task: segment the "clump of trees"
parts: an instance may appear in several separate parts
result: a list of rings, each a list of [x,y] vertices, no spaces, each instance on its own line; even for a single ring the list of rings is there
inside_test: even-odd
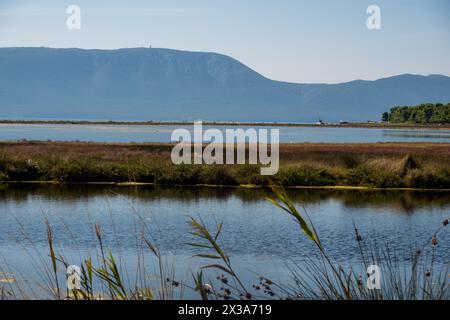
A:
[[[382,115],[382,122],[401,123],[409,123],[432,124],[446,124],[450,123],[450,103],[444,104],[440,103],[434,104],[428,103],[426,104],[422,104],[415,106],[398,106],[391,108],[390,112],[384,112]]]

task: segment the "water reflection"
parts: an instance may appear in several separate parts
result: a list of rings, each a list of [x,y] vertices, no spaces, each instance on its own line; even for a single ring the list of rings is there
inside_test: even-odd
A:
[[[97,241],[94,230],[96,224],[101,225],[105,247],[124,254],[128,261],[132,261],[143,222],[148,227],[150,239],[164,252],[170,253],[183,261],[199,251],[186,244],[197,241],[187,223],[190,216],[201,217],[211,229],[218,222],[224,222],[220,241],[239,269],[253,270],[265,274],[274,270],[274,265],[283,265],[287,260],[300,261],[315,254],[317,250],[293,222],[291,217],[277,209],[264,199],[272,193],[265,189],[187,187],[86,185],[0,184],[0,254],[8,258],[8,262],[27,269],[30,265],[25,258],[31,246],[28,239],[32,239],[34,246],[45,253],[48,245],[44,220],[48,217],[59,248],[67,255],[84,257],[95,254]],[[315,225],[328,252],[335,258],[346,263],[351,263],[359,260],[358,247],[354,235],[354,223],[368,243],[374,240],[389,243],[391,249],[404,254],[408,259],[410,250],[431,242],[430,238],[450,212],[450,192],[349,190],[302,189],[289,189],[288,193],[299,205],[303,204]],[[447,229],[440,234],[437,248],[436,263],[447,264],[450,258],[450,234]],[[284,269],[277,269],[284,275]]]
[[[225,201],[233,197],[237,198],[244,203],[257,203],[273,195],[269,189],[259,188],[255,189],[226,187],[182,187],[148,186],[86,185],[24,184],[16,184],[0,183],[0,202],[11,201],[18,203],[27,201],[31,198],[44,198],[49,200],[66,202],[84,200],[97,197],[120,196],[147,202],[164,199],[189,202],[206,200]],[[399,213],[410,214],[419,209],[428,208],[444,208],[450,206],[450,191],[390,190],[358,190],[297,188],[299,189],[288,189],[287,192],[294,202],[310,205],[332,200],[337,201],[349,208],[385,208]]]
[[[413,130],[415,129],[406,130],[402,130],[396,129],[398,130],[383,130],[382,135],[387,138],[410,138],[415,139],[413,138],[420,139],[439,139],[446,140],[450,139],[450,132],[446,130],[431,130],[421,129]]]

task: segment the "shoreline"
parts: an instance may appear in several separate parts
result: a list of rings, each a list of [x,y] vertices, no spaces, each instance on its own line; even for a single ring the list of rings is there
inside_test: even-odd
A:
[[[194,184],[190,185],[182,184],[173,184],[173,185],[153,183],[137,182],[71,182],[49,181],[0,181],[0,186],[9,184],[18,185],[36,184],[37,185],[78,186],[88,185],[128,187],[143,187],[147,186],[164,187],[189,188],[208,188],[257,189],[269,189],[270,187],[266,185],[255,185],[249,184],[231,185],[209,184]],[[450,192],[450,189],[442,188],[444,189],[428,188],[413,188],[401,187],[397,188],[393,187],[379,188],[381,187],[355,186],[331,186],[283,186],[286,190],[293,189],[312,189],[332,190],[355,191],[403,191],[426,192]]]
[[[450,129],[450,124],[425,124],[403,123],[384,123],[378,122],[374,123],[354,122],[345,123],[341,124],[337,123],[326,123],[322,124],[308,123],[267,122],[253,122],[231,121],[204,121],[201,123],[205,126],[260,126],[279,127],[301,127],[324,128],[345,128],[390,129]],[[175,125],[186,126],[193,125],[194,121],[118,121],[74,120],[14,120],[0,119],[0,124],[33,125],[47,124],[52,125],[125,125],[148,126],[158,126]]]

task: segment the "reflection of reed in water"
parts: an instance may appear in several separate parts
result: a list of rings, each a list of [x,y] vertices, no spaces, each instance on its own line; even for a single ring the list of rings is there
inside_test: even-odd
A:
[[[8,201],[21,202],[27,201],[30,196],[41,197],[55,201],[70,201],[100,197],[109,197],[122,196],[150,202],[162,199],[170,199],[189,202],[213,199],[219,202],[235,197],[244,202],[253,203],[265,200],[270,194],[269,189],[259,188],[255,189],[227,187],[178,187],[156,186],[147,185],[143,186],[88,185],[17,184],[0,184],[0,202]],[[300,202],[306,205],[335,200],[340,202],[346,207],[353,208],[364,207],[387,208],[404,213],[412,213],[416,210],[429,207],[440,208],[450,206],[450,191],[388,190],[355,190],[298,188],[286,190],[293,202]]]
[[[450,131],[444,130],[424,130],[418,129],[416,130],[382,130],[382,135],[385,137],[390,137],[413,138],[425,138],[442,139],[446,139],[450,141]]]

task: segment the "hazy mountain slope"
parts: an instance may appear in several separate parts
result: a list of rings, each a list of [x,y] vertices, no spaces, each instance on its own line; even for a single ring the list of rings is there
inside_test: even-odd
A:
[[[391,106],[398,105],[414,105],[425,102],[446,102],[450,101],[450,77],[435,75],[425,76],[404,74],[402,75],[371,81],[365,81],[359,80],[346,83],[329,85],[306,85],[302,90],[302,105],[305,105],[305,113],[312,113],[315,109],[323,118],[357,120],[373,119],[378,120],[382,112],[388,110]]]
[[[112,119],[167,120],[188,120],[201,118],[207,120],[276,121],[313,121],[320,117],[328,121],[343,119],[355,120],[378,119],[381,112],[397,104],[414,104],[424,102],[450,101],[450,78],[443,76],[420,76],[404,75],[373,81],[355,81],[336,85],[314,84],[296,84],[273,81],[264,77],[234,59],[220,54],[144,48],[108,50],[57,49],[41,48],[0,48],[0,118]]]

